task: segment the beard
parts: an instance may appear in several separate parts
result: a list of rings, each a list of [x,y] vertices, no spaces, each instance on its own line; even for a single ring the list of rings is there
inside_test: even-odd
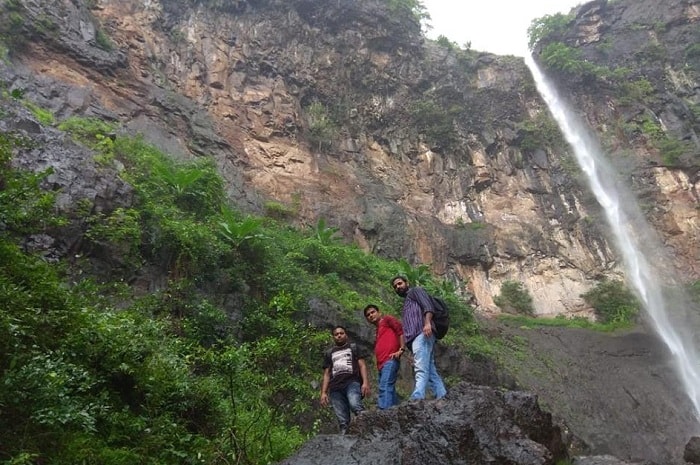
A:
[[[405,297],[408,291],[408,289],[403,289],[401,290],[397,290],[395,291],[397,295],[402,296],[400,297]]]

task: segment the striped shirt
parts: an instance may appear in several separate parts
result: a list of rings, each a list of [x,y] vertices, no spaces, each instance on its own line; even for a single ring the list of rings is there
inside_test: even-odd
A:
[[[408,346],[423,330],[424,322],[424,313],[433,312],[433,306],[429,295],[422,287],[410,287],[405,298],[402,310],[402,321],[404,337]]]

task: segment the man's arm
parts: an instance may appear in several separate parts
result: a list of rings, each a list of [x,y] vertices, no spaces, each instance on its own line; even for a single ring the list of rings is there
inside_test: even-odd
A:
[[[393,330],[396,335],[398,335],[400,345],[398,351],[389,355],[394,359],[399,359],[406,350],[406,343],[405,338],[403,334],[403,328],[401,322],[396,318],[390,315],[387,319],[389,327]]]
[[[322,382],[320,396],[320,402],[322,406],[328,405],[329,401],[328,394],[328,390],[330,379],[330,368],[328,367],[324,369]]]
[[[371,391],[370,389],[369,378],[366,364],[364,358],[358,358],[358,364],[362,381],[361,390],[363,397],[368,397]]]

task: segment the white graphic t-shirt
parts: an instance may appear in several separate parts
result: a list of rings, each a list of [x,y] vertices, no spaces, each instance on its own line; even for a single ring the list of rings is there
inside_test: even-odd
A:
[[[332,361],[331,376],[335,377],[340,374],[344,373],[351,374],[353,373],[353,364],[352,351],[350,347],[346,347],[335,351],[331,354]]]

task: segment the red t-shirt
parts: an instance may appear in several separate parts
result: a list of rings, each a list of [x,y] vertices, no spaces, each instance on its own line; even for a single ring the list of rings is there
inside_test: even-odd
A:
[[[391,354],[397,352],[400,348],[400,337],[403,333],[402,325],[398,319],[390,315],[383,315],[377,325],[376,332],[375,353],[378,370],[381,370],[382,366],[389,360]]]

